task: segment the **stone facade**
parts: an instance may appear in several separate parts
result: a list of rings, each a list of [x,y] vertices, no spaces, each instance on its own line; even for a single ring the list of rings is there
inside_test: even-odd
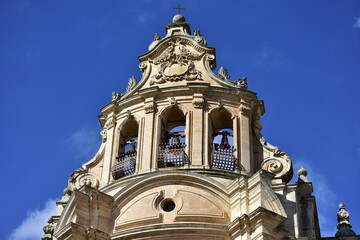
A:
[[[296,184],[288,184],[293,175],[292,162],[287,154],[265,140],[261,133],[261,117],[265,111],[264,102],[257,99],[256,93],[249,91],[246,77],[232,82],[225,68],[220,68],[218,77],[212,71],[216,68],[215,49],[209,46],[198,30],[191,34],[189,25],[181,15],[175,15],[172,24],[166,25],[166,35],[162,40],[157,33],[147,52],[139,57],[142,77],[138,82],[132,76],[124,94],[114,92],[110,103],[103,107],[100,116],[102,143],[96,155],[70,176],[63,198],[59,201],[57,215],[50,219],[43,239],[107,239],[251,239],[321,239],[315,199],[312,195],[312,183],[307,180],[305,168],[298,171],[299,179]],[[360,239],[356,236],[350,239]]]

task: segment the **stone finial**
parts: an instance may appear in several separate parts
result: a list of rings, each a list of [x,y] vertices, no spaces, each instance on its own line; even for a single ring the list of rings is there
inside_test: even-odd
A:
[[[236,82],[236,83],[238,87],[246,90],[248,87],[247,81],[247,77],[241,77],[243,78],[239,78]]]
[[[154,39],[152,43],[151,43],[148,48],[149,52],[151,50],[157,45],[161,38],[159,34],[157,33],[154,34]]]
[[[185,23],[186,21],[184,16],[180,14],[178,14],[174,16],[172,20],[172,22],[176,24],[177,23]]]
[[[126,92],[128,92],[133,89],[136,85],[136,80],[134,76],[130,77],[132,78],[129,78],[127,87],[126,88]]]
[[[225,67],[220,67],[220,69],[218,71],[218,76],[221,80],[226,81],[230,81],[230,77],[228,73],[228,69]]]
[[[52,224],[49,223],[49,224],[43,227],[44,235],[41,239],[42,240],[50,240],[54,239],[52,237],[54,232],[54,228]]]
[[[302,166],[301,166],[297,173],[298,173],[298,183],[305,182],[310,182],[307,178],[308,173],[306,169]]]
[[[194,32],[194,40],[199,43],[203,45],[207,45],[207,42],[206,42],[205,38],[202,37],[200,33],[200,30],[198,29],[197,28]]]
[[[154,35],[154,41],[156,41],[160,40],[160,34],[156,33]]]
[[[339,206],[339,211],[337,214],[337,218],[338,224],[337,228],[338,230],[335,235],[336,237],[345,236],[354,236],[357,234],[351,229],[352,227],[349,221],[349,213],[346,211],[344,203],[340,203]]]

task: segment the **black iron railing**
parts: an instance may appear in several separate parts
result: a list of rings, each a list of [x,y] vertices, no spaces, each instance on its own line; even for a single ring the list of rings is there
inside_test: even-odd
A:
[[[122,153],[116,158],[118,162],[115,166],[112,167],[112,175],[115,180],[120,178],[126,176],[134,174],[135,171],[136,159],[137,152],[135,151],[129,151],[125,153]]]
[[[234,157],[234,153],[236,150],[233,146],[226,144],[219,144],[213,143],[211,149],[211,165],[212,167],[226,170],[235,170],[237,167],[237,160],[235,156]]]
[[[171,144],[169,143],[165,143],[160,145],[159,153],[158,158],[158,167],[160,168],[175,167],[185,166],[184,165],[188,164],[188,160],[185,151],[186,144],[184,143]]]

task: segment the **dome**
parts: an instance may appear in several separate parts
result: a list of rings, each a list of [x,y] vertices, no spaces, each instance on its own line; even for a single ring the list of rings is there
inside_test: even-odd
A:
[[[183,15],[179,14],[178,14],[174,16],[172,22],[175,23],[184,23],[185,21],[185,17]]]

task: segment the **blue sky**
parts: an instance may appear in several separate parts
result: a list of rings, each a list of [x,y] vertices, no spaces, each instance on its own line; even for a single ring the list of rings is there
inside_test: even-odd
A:
[[[336,217],[338,202],[345,202],[354,230],[360,235],[360,186],[360,115],[359,111],[360,97],[360,1],[356,0],[276,0],[232,0],[228,1],[212,0],[141,0],[137,1],[123,0],[66,0],[60,1],[2,0],[0,4],[0,86],[1,132],[2,196],[0,200],[1,224],[0,239],[25,240],[39,239],[49,212],[54,211],[53,202],[61,197],[69,175],[96,152],[101,143],[100,128],[97,118],[100,108],[110,101],[112,91],[124,92],[129,77],[141,78],[137,56],[146,52],[155,32],[164,37],[164,25],[169,23],[176,12],[173,8],[179,3],[187,8],[183,13],[193,30],[199,28],[210,46],[216,47],[218,68],[223,65],[228,68],[232,81],[243,76],[248,77],[249,90],[257,92],[260,99],[265,101],[266,113],[263,117],[263,134],[270,143],[278,146],[292,157],[296,172],[301,164],[309,170],[308,178],[313,181],[323,236],[333,236],[336,230]]]

